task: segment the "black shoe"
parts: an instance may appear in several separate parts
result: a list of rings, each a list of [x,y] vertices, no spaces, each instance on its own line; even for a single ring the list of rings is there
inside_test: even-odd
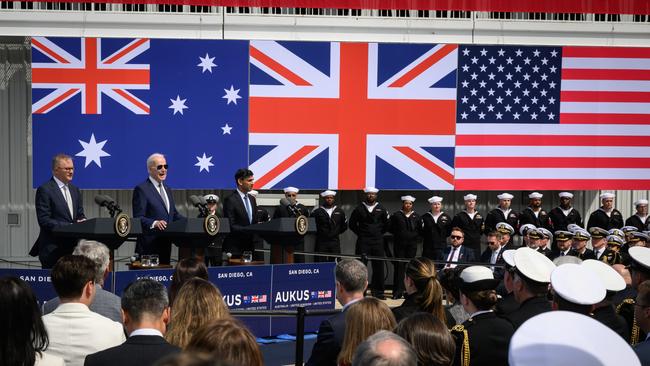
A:
[[[372,294],[372,296],[380,300],[386,300],[386,296],[385,298],[384,294],[376,293],[378,294]]]
[[[393,293],[392,299],[395,300],[402,299],[403,297],[403,293],[395,293],[394,295]]]

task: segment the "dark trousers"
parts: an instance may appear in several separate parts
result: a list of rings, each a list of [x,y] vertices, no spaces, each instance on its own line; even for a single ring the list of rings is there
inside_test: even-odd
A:
[[[384,261],[376,260],[371,260],[370,263],[372,270],[372,274],[370,288],[372,294],[375,295],[379,294],[383,295],[385,289],[384,280]],[[356,253],[358,255],[364,254],[370,256],[384,257],[385,253],[383,245],[383,239],[378,241],[357,240]]]
[[[316,251],[319,252],[329,253],[336,254],[341,254],[340,247],[340,241],[318,241],[317,239],[316,246]],[[331,262],[335,261],[336,257],[328,257],[318,255],[320,256],[315,256],[315,262]]]
[[[393,286],[393,294],[401,294],[405,291],[404,286],[404,281],[406,262],[393,262],[394,267]],[[415,257],[417,250],[417,244],[409,243],[411,244],[401,244],[396,242],[393,249],[394,253],[394,257],[399,258],[408,258],[410,259]]]

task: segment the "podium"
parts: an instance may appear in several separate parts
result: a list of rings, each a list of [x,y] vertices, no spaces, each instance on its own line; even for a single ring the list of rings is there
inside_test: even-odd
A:
[[[188,218],[175,221],[168,223],[166,229],[157,235],[170,239],[179,249],[179,260],[186,258],[191,256],[192,249],[197,249],[197,256],[199,260],[203,260],[203,249],[212,243],[217,237],[227,235],[230,231],[230,226],[229,219],[225,218],[219,218],[213,214],[205,218]]]
[[[258,235],[271,244],[271,264],[294,263],[294,246],[291,242],[296,239],[308,234],[314,234],[316,231],[316,226],[314,218],[308,218],[303,215],[298,217],[289,217],[273,219],[267,222],[246,226],[242,229],[246,232]]]

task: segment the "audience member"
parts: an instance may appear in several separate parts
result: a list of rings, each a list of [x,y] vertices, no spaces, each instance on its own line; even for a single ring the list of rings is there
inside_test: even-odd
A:
[[[514,287],[515,265],[514,258],[515,250],[506,250],[503,254],[504,264],[503,279],[501,284],[497,288],[497,292],[502,294],[502,295],[495,306],[495,313],[501,317],[506,317],[519,308],[519,304],[515,298],[514,293]]]
[[[211,283],[200,278],[192,278],[186,282],[179,291],[171,312],[171,321],[168,332],[166,333],[165,338],[169,343],[184,349],[189,341],[193,333],[206,324],[218,319],[230,317],[229,311],[218,288]]]
[[[402,320],[395,329],[395,333],[403,338],[413,346],[418,360],[418,366],[450,366],[454,360],[455,350],[455,342],[451,334],[444,323],[431,314],[423,313],[416,313]]]
[[[342,345],[346,327],[345,314],[350,305],[364,298],[364,293],[368,285],[368,271],[366,266],[361,262],[355,259],[343,259],[336,264],[335,271],[336,299],[343,305],[342,311],[326,320],[321,323],[318,332],[318,336],[310,357],[306,365],[309,366],[329,366],[336,365],[336,360]]]
[[[88,307],[93,300],[96,292],[95,277],[97,272],[95,263],[85,256],[73,255],[61,257],[51,270],[51,280],[61,303],[53,312],[44,316],[43,321],[49,335],[50,344],[49,352],[64,359],[67,366],[82,366],[85,356],[120,344],[125,340],[124,332],[121,324],[91,311]]]
[[[95,241],[84,240],[82,239],[73,251],[73,255],[81,255],[87,257],[95,262],[96,266],[95,284],[96,292],[95,296],[89,307],[91,311],[99,314],[117,322],[122,322],[122,317],[120,309],[120,297],[110,292],[103,289],[104,282],[110,270],[109,267],[110,256],[108,248],[102,243]],[[56,297],[44,303],[43,314],[49,314],[60,305],[60,299]]]
[[[186,349],[189,353],[200,352],[211,353],[214,358],[226,363],[239,366],[263,366],[263,361],[262,354],[255,338],[242,322],[234,318],[224,318],[212,322],[198,330],[192,337]]]
[[[646,334],[650,334],[650,281],[643,281],[638,287],[638,292],[635,301],[636,303],[634,315],[637,324]],[[634,347],[634,351],[641,361],[642,365],[650,365],[650,342],[646,336],[646,339],[640,342]]]
[[[604,285],[598,276],[591,270],[581,264],[568,263],[559,266],[554,269],[551,275],[551,284],[553,299],[552,306],[553,310],[560,310],[571,311],[587,315],[591,314],[595,304],[601,302],[606,297],[606,290]],[[589,287],[584,285],[589,283]]]
[[[386,304],[373,297],[367,297],[357,302],[350,307],[345,316],[346,329],[342,348],[338,356],[337,362],[339,366],[347,366],[352,364],[352,360],[357,346],[365,340],[371,335],[380,330],[388,330],[392,331],[396,325],[395,318],[390,309]]]
[[[203,262],[198,260],[195,258],[186,258],[179,261],[178,262],[173,273],[169,289],[169,302],[171,306],[173,306],[176,295],[184,283],[190,279],[196,277],[201,278],[205,280],[209,280],[207,268]]]
[[[127,366],[145,366],[152,365],[158,360],[167,355],[180,352],[178,347],[168,344],[163,337],[170,318],[170,311],[167,293],[164,285],[156,281],[144,278],[136,281],[127,286],[121,299],[125,325],[129,338],[121,345],[87,356],[84,366],[108,366],[112,365]]]
[[[620,291],[624,290],[626,286],[625,281],[621,275],[609,265],[602,261],[598,260],[586,260],[581,265],[593,271],[599,278],[606,288],[606,296],[604,300],[595,305],[595,308],[592,313],[593,318],[599,321],[617,333],[624,339],[628,340],[629,333],[625,319],[616,313],[612,300],[614,295]]]
[[[64,366],[63,359],[45,352],[48,347],[48,337],[35,296],[29,285],[19,278],[11,277],[0,278],[0,325],[0,359],[2,365],[11,366]]]
[[[233,366],[222,362],[216,359],[209,354],[205,353],[180,353],[178,354],[170,355],[158,361],[154,366]]]
[[[392,310],[398,322],[415,312],[421,311],[433,314],[450,328],[455,324],[454,318],[442,304],[442,288],[437,279],[436,269],[434,263],[429,259],[424,257],[420,257],[411,260],[406,267],[404,281],[407,294],[403,303]]]
[[[453,316],[455,323],[453,324],[460,324],[469,318],[469,314],[464,309],[459,300],[460,298],[460,292],[458,286],[458,273],[465,267],[458,267],[441,270],[439,273],[438,271],[439,281],[444,291],[446,303],[446,307],[451,315]]]
[[[417,365],[417,357],[411,345],[399,336],[386,330],[383,330],[376,333],[360,344],[354,355],[352,366],[413,366]]]

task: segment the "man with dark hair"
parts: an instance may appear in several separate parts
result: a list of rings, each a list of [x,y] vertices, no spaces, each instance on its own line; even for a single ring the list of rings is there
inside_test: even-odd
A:
[[[382,365],[399,366],[417,366],[417,356],[412,346],[402,338],[394,333],[386,330],[381,330],[369,337],[359,345],[354,355],[352,366],[378,366]]]
[[[464,245],[465,235],[463,229],[456,227],[452,228],[450,236],[449,236],[451,245],[444,249],[443,256],[437,259],[448,262],[444,266],[444,268],[454,268],[457,266],[454,262],[476,262],[477,259],[474,250],[468,248]]]
[[[549,228],[550,226],[550,222],[548,213],[542,208],[542,200],[543,194],[537,192],[533,192],[528,195],[529,199],[529,206],[524,209],[521,213],[519,217],[520,225],[531,224],[538,228],[540,227]]]
[[[431,209],[422,216],[422,224],[421,235],[423,239],[423,243],[422,256],[435,260],[441,256],[447,244],[446,240],[450,233],[452,227],[451,224],[452,219],[449,215],[442,211],[442,204],[443,198],[439,196],[434,196],[428,199]]]
[[[569,192],[559,192],[559,198],[560,202],[559,206],[552,209],[549,213],[549,217],[551,225],[552,231],[568,231],[568,225],[573,224],[583,227],[583,224],[581,214],[572,206],[573,194]]]
[[[225,198],[223,204],[224,216],[230,220],[230,233],[224,240],[222,249],[223,253],[230,253],[236,257],[240,257],[244,251],[249,251],[254,252],[255,246],[255,235],[243,231],[243,227],[258,223],[258,218],[256,214],[257,208],[256,199],[249,193],[252,191],[254,182],[254,175],[251,170],[241,168],[235,174],[235,180],[237,188],[232,194]],[[256,259],[259,256],[255,255]]]
[[[122,307],[124,322],[129,338],[121,345],[87,356],[84,366],[146,366],[155,364],[158,360],[168,355],[181,352],[180,348],[167,343],[163,337],[170,318],[170,311],[166,288],[159,282],[144,278],[136,281],[127,286],[122,296]]]
[[[311,356],[306,365],[309,366],[321,366],[336,365],[338,353],[340,352],[345,332],[345,312],[350,305],[362,299],[368,284],[368,274],[366,266],[361,262],[355,259],[343,259],[337,263],[335,270],[336,290],[336,298],[344,306],[341,312],[322,322],[319,329],[317,340],[312,350]]]
[[[32,256],[38,256],[43,269],[50,269],[60,257],[71,254],[76,243],[76,239],[55,238],[52,232],[55,228],[85,220],[83,205],[83,198],[79,189],[71,183],[74,173],[74,165],[71,157],[64,154],[57,154],[52,161],[52,178],[38,188],[35,197],[35,208],[40,231],[38,238],[28,254]]]
[[[496,230],[497,230],[497,224],[503,222],[507,223],[513,228],[513,232],[519,228],[519,214],[511,208],[511,204],[514,197],[512,194],[505,192],[497,195],[498,202],[498,206],[487,214],[484,227],[484,233],[487,234]]]
[[[463,230],[465,247],[473,251],[476,258],[480,255],[480,244],[482,231],[484,230],[484,217],[476,210],[477,198],[476,194],[468,194],[463,197],[464,199],[465,210],[462,211],[455,215],[452,221],[452,227],[457,227]]]
[[[69,255],[61,258],[54,266],[51,272],[51,281],[62,303],[51,313],[42,317],[49,335],[50,341],[48,353],[64,358],[66,365],[81,366],[85,357],[90,354],[121,344],[125,339],[122,325],[91,311],[88,307],[93,301],[96,291],[95,285],[96,265],[92,260],[84,256],[76,255]]]

